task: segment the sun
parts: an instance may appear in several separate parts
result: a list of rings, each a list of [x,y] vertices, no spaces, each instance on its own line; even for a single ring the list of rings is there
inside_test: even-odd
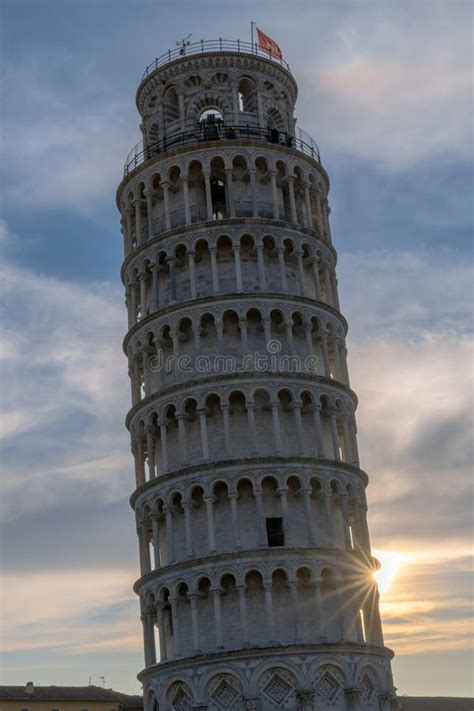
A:
[[[374,555],[380,562],[381,566],[379,570],[374,573],[375,581],[376,579],[378,585],[380,594],[383,595],[387,593],[396,577],[400,567],[403,562],[404,556],[396,552],[375,550],[377,551],[373,551]]]

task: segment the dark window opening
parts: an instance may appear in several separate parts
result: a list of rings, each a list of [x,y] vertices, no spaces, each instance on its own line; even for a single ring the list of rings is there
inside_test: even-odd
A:
[[[267,518],[266,523],[268,546],[271,547],[277,547],[284,546],[284,541],[283,518]]]

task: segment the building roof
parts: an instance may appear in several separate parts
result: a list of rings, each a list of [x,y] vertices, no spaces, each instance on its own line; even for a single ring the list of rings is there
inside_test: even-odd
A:
[[[0,700],[43,701],[100,701],[120,703],[125,708],[136,708],[138,703],[141,702],[141,697],[130,696],[108,689],[92,685],[86,686],[39,686],[31,685],[31,692],[26,690],[26,686],[0,686]]]
[[[402,696],[398,698],[401,703],[402,711],[473,711],[474,707],[474,699],[470,698],[440,697],[416,697]]]

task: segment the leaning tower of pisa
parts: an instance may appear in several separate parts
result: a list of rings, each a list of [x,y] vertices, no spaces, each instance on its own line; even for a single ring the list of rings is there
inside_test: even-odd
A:
[[[349,384],[345,341],[347,325],[339,307],[335,251],[331,238],[328,201],[329,181],[314,141],[297,127],[294,111],[298,87],[287,65],[240,41],[205,41],[162,56],[146,69],[136,95],[142,140],[129,156],[116,198],[121,213],[125,257],[122,270],[130,326],[123,345],[129,364],[132,406],[127,418],[135,464],[136,487],[131,499],[136,516],[141,575],[134,588],[139,596],[146,662],[141,673],[146,710],[273,711],[277,709],[385,711],[397,707],[389,662],[393,654],[384,647],[366,516],[366,475],[359,465],[355,417],[357,399]]]

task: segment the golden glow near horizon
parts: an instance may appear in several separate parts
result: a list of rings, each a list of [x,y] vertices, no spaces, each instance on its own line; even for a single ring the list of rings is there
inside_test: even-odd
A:
[[[382,551],[378,550],[373,552],[375,557],[380,561],[381,566],[379,570],[374,573],[374,577],[377,582],[380,594],[382,596],[389,591],[392,584],[396,577],[400,567],[402,565],[404,558],[403,554],[391,551]]]

